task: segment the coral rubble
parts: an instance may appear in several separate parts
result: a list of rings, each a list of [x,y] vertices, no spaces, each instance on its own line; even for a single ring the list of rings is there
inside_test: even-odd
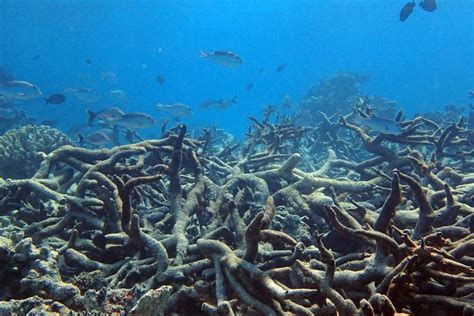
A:
[[[65,145],[45,154],[36,172],[29,178],[3,180],[0,184],[1,209],[0,248],[0,311],[22,313],[34,311],[127,313],[153,315],[393,315],[400,313],[411,315],[474,315],[474,159],[463,120],[437,123],[422,116],[407,120],[399,116],[401,135],[373,133],[343,117],[324,114],[328,142],[321,142],[322,128],[297,127],[288,116],[272,119],[273,111],[266,111],[262,121],[250,116],[251,125],[242,146],[228,138],[228,142],[216,141],[208,130],[197,140],[189,136],[184,125],[168,130],[160,139],[96,150]],[[55,137],[54,146],[63,141]]]

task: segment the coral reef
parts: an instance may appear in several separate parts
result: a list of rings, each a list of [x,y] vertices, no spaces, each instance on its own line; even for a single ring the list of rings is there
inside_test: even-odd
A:
[[[48,126],[38,125],[27,125],[22,127],[10,130],[0,137],[0,176],[4,178],[26,178],[30,177],[34,174],[42,160],[41,154],[47,154],[56,149],[64,145],[73,144],[66,135],[60,131]]]
[[[35,174],[30,179],[9,179],[0,183],[0,237],[0,300],[0,311],[24,313],[40,310],[170,315],[393,315],[400,313],[411,315],[474,315],[474,158],[464,121],[434,121],[421,116],[407,120],[398,115],[402,132],[396,135],[377,133],[352,123],[344,116],[325,115],[327,135],[332,141],[322,142],[323,128],[300,127],[290,119],[267,109],[262,120],[250,116],[251,125],[242,146],[229,138],[225,141],[213,139],[213,133],[206,131],[198,138],[189,137],[184,124],[163,132],[163,138],[96,150],[65,145],[45,155]]]

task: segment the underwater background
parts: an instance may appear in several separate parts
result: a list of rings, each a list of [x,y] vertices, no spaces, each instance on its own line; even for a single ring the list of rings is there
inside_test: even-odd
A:
[[[426,12],[418,8],[406,22],[399,22],[398,13],[404,1],[178,1],[70,1],[51,1],[1,0],[0,4],[1,32],[0,64],[18,78],[35,83],[45,94],[61,91],[66,87],[81,85],[98,89],[104,96],[111,89],[123,90],[129,99],[123,110],[154,113],[154,104],[180,102],[191,106],[194,116],[184,121],[194,126],[215,124],[241,136],[246,129],[247,115],[257,115],[265,105],[279,103],[286,94],[295,101],[299,100],[309,87],[323,78],[338,72],[353,72],[367,75],[371,79],[363,86],[362,90],[394,100],[408,113],[442,108],[445,104],[466,102],[466,92],[471,88],[474,77],[474,1],[440,1],[436,12]],[[45,113],[40,100],[23,105],[28,112],[41,118],[60,119],[62,129],[85,117],[85,109],[95,110],[112,105],[108,99],[88,106],[72,100],[63,106],[51,108]],[[230,69],[199,59],[199,50],[228,50],[238,53],[244,61],[241,67]],[[205,99],[231,98],[237,96],[238,103],[224,111],[201,111],[198,104]],[[117,83],[110,85],[100,79],[100,72],[116,73]],[[157,73],[166,78],[165,84],[159,86],[154,79]],[[277,64],[287,64],[283,72],[275,73]],[[249,93],[244,87],[251,82],[255,85]],[[81,75],[91,77],[81,81]]]

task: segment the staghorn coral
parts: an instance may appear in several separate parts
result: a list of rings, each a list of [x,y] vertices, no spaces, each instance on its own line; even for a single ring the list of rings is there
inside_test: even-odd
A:
[[[160,302],[168,296],[166,304],[160,304],[153,313],[189,315],[393,315],[397,312],[418,315],[454,313],[472,315],[474,271],[473,238],[474,223],[473,174],[465,167],[472,162],[461,126],[428,121],[422,117],[402,121],[402,135],[374,134],[345,120],[330,120],[337,138],[346,142],[353,141],[349,151],[340,143],[333,143],[331,149],[316,146],[310,129],[297,127],[290,119],[278,117],[274,122],[268,110],[263,119],[250,118],[251,126],[243,147],[213,141],[211,134],[197,140],[188,136],[184,125],[165,132],[163,138],[98,150],[64,146],[46,155],[32,179],[7,180],[0,183],[1,207],[7,211],[0,217],[10,228],[1,231],[0,248],[2,269],[13,267],[16,272],[1,283],[8,284],[1,299],[16,300],[37,295],[51,306],[57,304],[77,312],[119,312],[142,311],[149,301]],[[52,281],[64,290],[60,293],[50,286]],[[442,151],[436,154],[436,144],[442,144]],[[94,282],[93,275],[106,282]]]
[[[27,178],[32,176],[38,168],[42,160],[41,153],[47,154],[56,149],[64,145],[73,144],[65,134],[58,130],[45,125],[27,125],[22,127],[10,130],[0,137],[0,176],[4,178]]]

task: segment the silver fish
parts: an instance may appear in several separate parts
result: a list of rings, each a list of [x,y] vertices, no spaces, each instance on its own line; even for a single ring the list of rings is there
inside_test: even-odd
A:
[[[86,143],[89,144],[96,146],[103,146],[109,143],[110,142],[110,138],[106,134],[104,131],[97,131],[92,133],[85,136],[84,136],[80,134],[78,135],[79,139],[79,143],[82,144]]]
[[[135,112],[137,113],[132,113],[124,114],[120,119],[113,121],[113,124],[130,129],[149,128],[157,125],[157,123],[155,119],[151,116],[147,114],[143,113]]]
[[[163,112],[167,113],[174,118],[181,118],[190,117],[192,114],[191,108],[188,106],[184,104],[180,103],[169,104],[165,104],[157,103],[155,107],[158,112]]]
[[[125,115],[123,111],[120,109],[116,107],[113,107],[109,108],[103,109],[97,112],[89,111],[91,110],[86,110],[87,113],[89,117],[88,118],[88,124],[91,125],[93,124],[94,120],[100,120],[109,123],[120,119]]]
[[[35,85],[25,81],[19,81],[13,80],[15,81],[9,81],[0,83],[0,95],[7,99],[24,100],[28,100],[35,99],[41,96],[41,92],[39,88]]]
[[[77,98],[79,100],[86,103],[95,103],[99,101],[100,101],[100,95],[94,89],[88,88],[67,88],[66,87],[65,92],[70,94]]]
[[[243,60],[236,54],[230,51],[219,51],[209,52],[202,50],[201,49],[200,53],[200,57],[208,59],[217,64],[227,67],[236,67],[242,64]]]
[[[368,127],[372,130],[386,134],[400,134],[402,131],[402,129],[398,123],[392,120],[374,116],[368,118],[364,118],[359,115],[360,114],[356,114],[349,120],[353,123],[359,125],[363,125]]]
[[[128,104],[128,98],[126,93],[122,90],[116,89],[118,90],[110,90],[109,95],[113,98],[114,102],[120,105],[123,105]]]
[[[203,108],[210,108],[215,107],[222,110],[226,109],[226,108],[232,104],[236,104],[237,102],[236,97],[235,95],[232,99],[226,100],[228,99],[213,100],[211,99],[201,102],[200,107]]]
[[[116,84],[118,81],[117,75],[113,72],[111,71],[107,71],[109,72],[101,72],[101,79],[105,81],[110,84]]]
[[[9,108],[1,107],[0,108],[0,120],[11,120],[17,118],[19,115],[18,110]]]

